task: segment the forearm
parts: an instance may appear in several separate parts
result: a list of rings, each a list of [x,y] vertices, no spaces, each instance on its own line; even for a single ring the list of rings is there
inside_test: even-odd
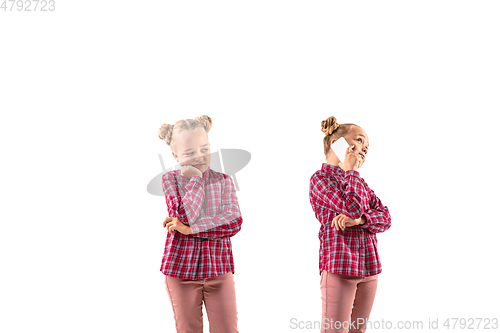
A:
[[[386,231],[392,226],[391,217],[387,206],[383,205],[381,200],[376,196],[373,190],[369,189],[368,190],[370,198],[369,203],[369,209],[365,210],[364,214],[366,217],[366,224],[359,226],[369,231],[375,233],[380,233]]]
[[[188,225],[196,220],[200,214],[205,197],[204,184],[205,183],[203,179],[199,177],[192,177],[189,183],[185,187],[185,193],[182,197],[176,184],[164,184],[164,190],[166,197],[167,204],[171,213],[178,217],[180,221]]]
[[[326,177],[318,176],[311,179],[310,190],[310,199],[312,204],[341,213],[353,219],[357,219],[361,217],[363,213],[363,204],[366,200],[366,192],[363,184],[358,172],[350,170],[346,172],[345,182],[340,183]]]
[[[380,233],[385,231],[389,229],[392,224],[390,215],[388,209],[381,210],[368,210],[364,213],[363,217],[365,217],[365,223],[359,225],[359,227],[363,228],[373,233]]]
[[[193,231],[193,236],[203,238],[214,238],[229,237],[235,235],[241,229],[242,218],[233,182],[231,177],[228,176],[223,179],[222,187],[223,191],[221,206],[219,211],[220,213],[214,216],[202,216],[191,226]]]
[[[205,217],[201,218],[195,223],[191,225],[191,229],[194,237],[205,238],[216,238],[229,237],[233,236],[240,231],[242,222],[241,216],[236,216],[228,214],[222,214],[215,217]]]
[[[343,191],[346,209],[346,215],[351,214],[350,218],[361,218],[363,213],[363,202],[367,200],[367,193],[365,189],[358,171],[352,170],[348,170],[345,174],[346,180],[346,184]]]

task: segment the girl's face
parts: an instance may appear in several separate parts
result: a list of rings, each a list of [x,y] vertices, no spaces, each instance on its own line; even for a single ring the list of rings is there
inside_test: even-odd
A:
[[[211,157],[210,149],[210,145],[207,134],[203,128],[200,127],[194,130],[185,130],[180,132],[177,144],[177,152],[172,152],[174,158],[178,161],[181,166],[191,165],[199,169],[202,173],[205,172],[210,164]]]
[[[367,152],[368,154],[369,139],[366,133],[363,129],[356,126],[354,126],[351,130],[345,137],[345,138],[349,145],[354,145],[354,151],[358,153],[358,154],[362,156],[362,162],[360,167],[365,163]]]
[[[354,145],[354,151],[362,157],[362,162],[359,167],[360,167],[364,164],[368,150],[369,142],[368,137],[366,133],[363,129],[356,126],[354,126],[349,133],[345,135],[345,139],[350,146]],[[327,160],[329,160],[331,164],[338,165],[339,159],[333,154],[330,154]],[[330,152],[331,153],[331,149]]]

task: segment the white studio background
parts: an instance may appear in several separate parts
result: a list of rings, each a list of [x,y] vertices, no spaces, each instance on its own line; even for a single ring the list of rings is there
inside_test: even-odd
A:
[[[318,225],[308,199],[309,178],[323,164],[321,121],[330,116],[362,126],[370,137],[370,152],[360,174],[389,208],[394,226],[378,237],[383,270],[370,320],[422,321],[427,329],[429,319],[499,317],[497,282],[500,220],[496,211],[499,187],[497,117],[499,109],[500,5],[497,1],[243,1],[57,1],[55,12],[0,11],[0,94],[2,158],[1,261],[1,332],[110,332],[174,332],[175,325],[160,266],[166,236],[158,233],[167,211],[164,197],[147,194],[146,185],[161,169],[158,154],[162,155],[167,167],[175,164],[167,145],[156,136],[161,124],[208,114],[214,122],[209,136],[213,150],[227,148],[247,149],[253,157],[248,165],[237,174],[239,202],[243,216],[242,231],[233,238],[240,332],[317,332],[291,328],[291,319],[303,322],[321,320],[318,262]]]

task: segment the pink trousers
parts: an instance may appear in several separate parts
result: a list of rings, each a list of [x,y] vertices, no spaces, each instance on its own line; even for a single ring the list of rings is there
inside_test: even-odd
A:
[[[330,332],[344,333],[365,332],[368,319],[371,311],[375,296],[378,282],[378,275],[366,277],[361,277],[331,273],[323,270],[321,273],[322,315],[321,324],[322,324],[321,333]]]
[[[235,289],[233,277],[233,273],[231,272],[215,277],[197,280],[193,280],[181,279],[165,275],[165,279],[166,289],[169,295],[173,309],[177,333],[203,333],[203,325],[202,304],[205,303],[205,309],[208,317],[209,325],[209,331],[212,333],[238,333],[237,324],[237,315]]]

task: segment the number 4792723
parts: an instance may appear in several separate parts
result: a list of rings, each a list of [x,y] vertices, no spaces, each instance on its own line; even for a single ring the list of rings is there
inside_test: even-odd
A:
[[[55,11],[55,0],[1,0],[0,10],[7,11]]]

